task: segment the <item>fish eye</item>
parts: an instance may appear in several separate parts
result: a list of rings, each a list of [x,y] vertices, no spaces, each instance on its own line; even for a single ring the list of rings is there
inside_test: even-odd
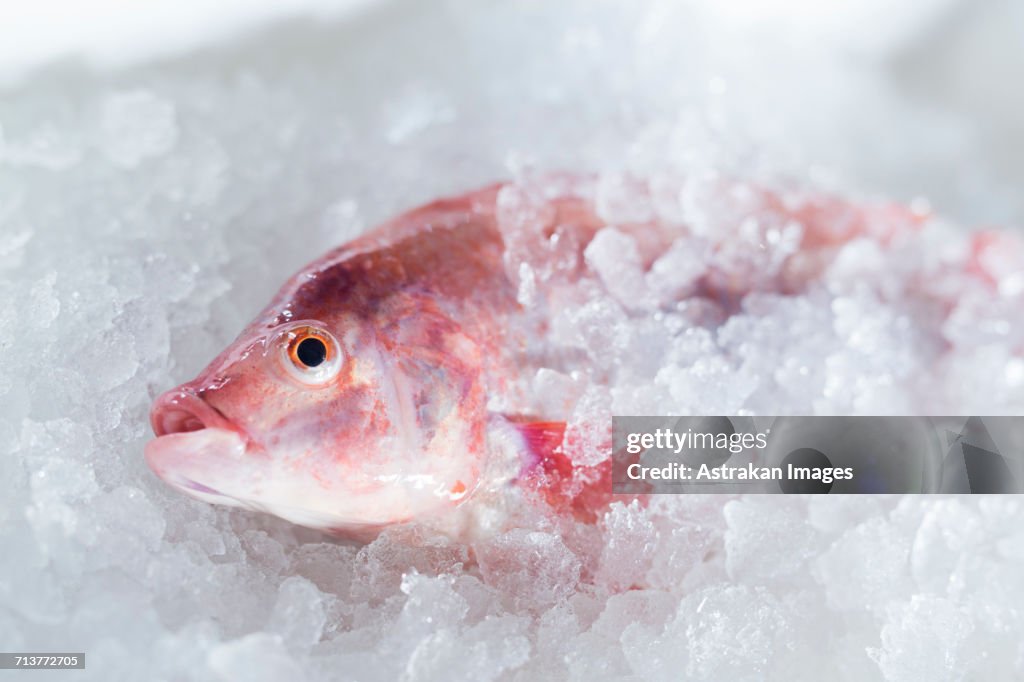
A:
[[[317,367],[325,361],[328,353],[327,347],[323,340],[314,336],[310,336],[301,340],[297,345],[295,351],[296,357],[299,362],[307,367],[312,368]]]
[[[285,331],[282,347],[282,364],[289,375],[305,384],[325,384],[336,376],[341,366],[342,355],[339,345],[331,333],[319,327],[308,325],[301,325]]]

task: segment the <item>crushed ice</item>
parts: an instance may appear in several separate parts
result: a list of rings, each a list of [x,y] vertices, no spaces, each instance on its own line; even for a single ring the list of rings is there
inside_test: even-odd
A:
[[[964,276],[970,246],[963,229],[940,221],[884,250],[867,238],[846,243],[813,288],[785,297],[761,286],[800,242],[797,224],[760,224],[740,195],[715,195],[722,172],[767,183],[809,148],[871,183],[893,179],[862,173],[877,157],[857,136],[894,123],[907,155],[949,152],[956,121],[916,113],[881,87],[878,75],[823,57],[818,46],[768,42],[769,65],[798,68],[770,94],[750,72],[742,29],[720,17],[721,45],[700,34],[701,5],[655,3],[604,7],[591,22],[575,23],[571,7],[531,21],[496,5],[453,3],[449,14],[409,10],[387,28],[301,26],[197,56],[104,76],[65,66],[0,96],[0,474],[6,486],[0,513],[0,639],[7,650],[80,650],[89,653],[84,679],[300,680],[355,679],[819,679],[823,670],[844,670],[845,679],[925,680],[1003,678],[1024,672],[1022,505],[1018,499],[673,497],[612,506],[594,527],[543,516],[468,548],[406,528],[357,548],[266,518],[192,502],[159,484],[142,463],[149,403],[157,392],[190,377],[229,340],[296,267],[404,207],[511,175],[521,182],[501,197],[505,221],[530,222],[538,169],[598,170],[594,204],[607,225],[584,253],[591,275],[553,319],[551,348],[585,354],[588,371],[565,373],[552,367],[521,378],[521,393],[547,414],[568,420],[580,465],[600,461],[602,436],[586,426],[613,413],[894,413],[1020,413],[1024,407],[1024,278],[1009,246],[979,255],[996,280],[987,288]],[[652,218],[691,226],[690,233],[643,271],[635,242],[616,225]],[[744,276],[751,291],[733,311],[688,295],[713,261]],[[556,243],[548,271],[516,266],[521,301],[537,303],[560,266]],[[908,294],[923,284],[956,304],[944,316]],[[854,123],[835,115],[861,100],[873,103]],[[816,91],[819,113],[801,109],[797,92]],[[737,129],[749,134],[756,157],[733,138]],[[728,230],[728,249],[710,248]]]

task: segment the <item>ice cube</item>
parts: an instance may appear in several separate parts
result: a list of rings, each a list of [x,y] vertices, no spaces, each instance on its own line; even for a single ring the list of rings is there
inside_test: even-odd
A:
[[[587,264],[597,275],[610,295],[620,304],[627,309],[642,309],[651,305],[653,300],[645,279],[643,266],[637,244],[630,235],[614,227],[606,227],[598,232],[586,248],[584,255]]]
[[[905,531],[883,517],[869,517],[867,520],[847,531],[815,561],[816,574],[824,586],[830,605],[837,610],[868,611],[880,612],[885,610],[892,600],[909,591],[913,586],[908,565],[910,538]]]
[[[297,576],[292,576],[285,579],[280,586],[277,600],[267,624],[267,630],[280,636],[285,646],[291,651],[306,652],[319,641],[323,632],[326,618],[325,595],[310,581]]]
[[[886,622],[881,631],[881,647],[871,652],[886,679],[895,682],[909,682],[913,680],[963,680],[968,665],[972,664],[973,654],[967,647],[967,641],[974,628],[972,617],[954,603],[946,599],[929,595],[915,595],[906,601],[893,604]]]
[[[515,610],[530,609],[540,610],[548,608],[565,599],[575,590],[580,578],[581,562],[565,545],[557,535],[523,529],[516,529],[475,546],[481,573],[486,583],[506,595]]]

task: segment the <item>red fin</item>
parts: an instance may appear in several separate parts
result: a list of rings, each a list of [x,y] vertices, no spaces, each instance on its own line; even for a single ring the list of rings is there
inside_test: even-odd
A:
[[[604,462],[596,466],[574,466],[572,459],[562,450],[567,428],[565,422],[540,421],[525,417],[509,417],[509,420],[522,436],[530,458],[524,465],[524,478],[535,481],[548,504],[557,510],[570,513],[580,521],[595,522],[599,510],[610,502],[611,470],[610,462]]]
[[[531,458],[525,464],[525,469],[531,469],[539,465],[547,468],[548,463],[557,459],[565,459],[561,452],[561,446],[564,438],[566,427],[565,422],[547,421],[533,421],[526,417],[510,417],[509,421],[513,424],[524,440],[525,445]],[[571,471],[571,462],[568,467]]]

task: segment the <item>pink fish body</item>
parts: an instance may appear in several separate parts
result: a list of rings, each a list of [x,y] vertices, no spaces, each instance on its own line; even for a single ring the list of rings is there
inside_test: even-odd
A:
[[[436,514],[473,495],[494,463],[488,460],[487,374],[510,362],[500,333],[505,319],[515,307],[515,295],[502,270],[502,243],[493,223],[494,188],[452,201],[440,201],[412,212],[324,256],[291,278],[272,302],[197,378],[159,397],[152,410],[151,421],[157,438],[146,447],[147,462],[163,480],[198,499],[270,512],[297,524],[359,535],[387,525]]]
[[[515,404],[515,400],[494,400],[512,390],[515,377],[545,364],[535,350],[549,323],[532,309],[530,288],[553,282],[569,283],[587,272],[585,249],[606,221],[597,219],[587,181],[566,180],[547,195],[529,198],[515,186],[494,186],[418,208],[325,255],[292,277],[263,312],[197,377],[157,398],[150,417],[156,438],[145,447],[148,464],[167,483],[199,500],[268,512],[297,524],[355,537],[367,537],[387,526],[416,520],[457,532],[494,516],[480,513],[480,501],[495,500],[532,479],[551,503],[587,513],[609,499],[608,467],[572,467],[570,433],[563,442],[564,425],[533,416],[495,412],[493,403]],[[877,234],[878,225],[913,231],[924,219],[898,207],[854,208],[828,197],[786,206],[773,194],[756,195],[757,210],[770,221],[800,223],[799,248],[765,278],[747,268],[729,272],[710,270],[682,295],[709,297],[723,304],[756,286],[787,292],[797,290],[830,258],[835,246],[874,229],[873,238],[884,243],[889,235]],[[646,268],[687,228],[650,221],[615,226],[632,236]],[[566,491],[558,485],[582,477]],[[716,248],[730,248],[725,236]]]

